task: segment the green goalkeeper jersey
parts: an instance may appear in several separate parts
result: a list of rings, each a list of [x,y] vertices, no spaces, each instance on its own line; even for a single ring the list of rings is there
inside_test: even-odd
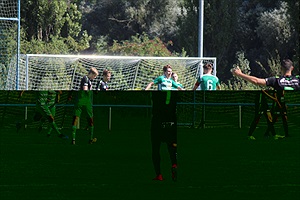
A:
[[[55,104],[57,100],[57,96],[56,91],[39,91],[37,94],[37,106],[50,106]]]
[[[93,102],[93,91],[89,90],[79,90],[78,92],[77,103],[81,105],[90,104]]]

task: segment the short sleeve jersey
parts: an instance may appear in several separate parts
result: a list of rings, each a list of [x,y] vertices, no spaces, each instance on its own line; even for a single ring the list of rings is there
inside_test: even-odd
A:
[[[88,87],[88,90],[92,90],[92,84],[90,80],[87,76],[84,76],[81,80],[80,86],[80,90],[83,90],[83,87],[86,86]]]
[[[152,101],[152,117],[161,122],[163,121],[166,122],[172,122],[176,121],[176,108],[178,100],[178,93],[174,91],[154,91],[151,93]],[[169,99],[169,100],[166,99],[170,98]]]
[[[156,78],[153,82],[155,83],[153,84],[161,84],[161,90],[172,90],[172,86],[173,88],[177,88],[180,87],[174,80],[163,75],[164,76],[160,76]]]
[[[56,91],[38,91],[37,96],[37,106],[51,106],[55,104],[56,102],[57,94],[56,96]]]
[[[92,85],[91,80],[86,76],[85,76],[81,79],[80,90],[79,92],[78,90],[78,103],[82,103],[83,104],[87,103],[91,103],[93,98]],[[89,87],[88,88],[88,91],[84,91],[83,88],[85,86]]]
[[[181,83],[177,82],[176,82],[179,87],[183,88],[183,85]],[[177,88],[173,86],[172,89],[173,90],[177,90]]]
[[[102,79],[98,82],[97,86],[97,90],[104,91],[108,90],[109,88],[108,83],[106,82]]]
[[[291,75],[293,76],[286,76],[274,77],[266,78],[266,85],[272,87],[276,90],[300,90],[300,79],[299,75],[295,76]]]
[[[219,80],[217,77],[211,74],[203,74],[205,75],[200,76],[197,81],[200,85],[200,90],[216,90],[217,86],[220,85]]]

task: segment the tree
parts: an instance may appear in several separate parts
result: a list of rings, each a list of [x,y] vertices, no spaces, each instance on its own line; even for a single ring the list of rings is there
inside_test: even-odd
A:
[[[239,6],[237,10],[238,18],[238,28],[237,30],[239,42],[240,42],[244,43],[244,45],[240,47],[245,48],[255,48],[256,46],[261,44],[257,37],[257,35],[255,31],[257,26],[258,26],[258,18],[261,14],[262,13],[269,9],[274,9],[278,4],[279,0],[266,0],[262,1],[258,0],[241,0]]]
[[[198,56],[198,32],[199,0],[81,0],[30,0],[22,2],[22,38],[21,53],[100,53],[105,54],[110,53],[132,55],[174,55],[174,52],[181,52],[184,48],[189,56]],[[244,52],[245,59],[249,60],[249,65],[251,72],[262,77],[274,72],[273,67],[277,65],[278,55],[280,60],[286,55],[293,60],[296,67],[299,62],[299,0],[233,0],[227,1],[205,0],[204,19],[204,56],[210,56],[217,57],[218,65],[218,76],[225,81],[232,77],[228,69],[236,62],[236,52]],[[157,54],[158,45],[161,52]],[[181,53],[185,56],[185,50]]]
[[[222,88],[232,90],[252,90],[261,89],[261,87],[259,86],[253,85],[253,84],[246,81],[239,77],[232,77],[228,82],[228,84],[222,84]],[[238,63],[234,64],[234,67],[238,66],[243,72],[244,73],[249,75],[251,74],[250,63],[249,61],[245,56],[244,52],[241,51],[236,53],[237,62]]]
[[[21,51],[24,53],[61,53],[66,53],[66,51],[70,53],[75,53],[83,50],[89,47],[89,41],[91,38],[86,31],[83,31],[81,27],[81,22],[82,14],[78,9],[77,4],[67,0],[59,1],[61,0],[55,0],[51,1],[45,0],[33,1],[23,1],[21,13],[22,19],[22,41],[23,43]]]
[[[146,33],[151,38],[159,37],[164,41],[172,40],[176,34],[178,28],[176,24],[177,19],[180,13],[179,1],[167,0],[114,0],[110,1],[102,0],[98,0],[94,3],[86,1],[82,3],[84,18],[83,27],[91,34],[97,36],[93,38],[90,51],[94,51],[99,40],[106,38],[105,43],[112,45],[114,40],[120,41],[125,40],[129,40],[133,35]]]
[[[144,33],[142,35],[138,34],[134,36],[132,36],[130,40],[128,40],[117,42],[119,41],[114,41],[114,44],[109,48],[109,52],[115,55],[134,56],[160,56],[162,57],[173,56],[177,54],[173,54],[168,50],[168,46],[174,44],[170,41],[166,44],[161,41],[158,37],[151,39]]]
[[[207,0],[205,5],[204,40],[204,55],[208,57],[217,57],[218,66],[218,76],[223,79],[226,72],[228,72],[230,67],[229,63],[231,63],[234,59],[236,53],[240,48],[235,39],[236,38],[237,20],[237,11],[239,3],[235,0],[227,1],[211,0]]]
[[[289,21],[291,25],[292,26],[294,27],[294,31],[293,34],[294,34],[293,38],[295,38],[294,43],[294,48],[292,48],[294,52],[293,61],[294,61],[294,65],[295,67],[298,66],[298,74],[300,70],[299,62],[300,63],[299,59],[300,57],[300,50],[299,52],[300,46],[299,36],[300,26],[300,19],[299,15],[300,11],[300,4],[299,0],[286,0],[287,4],[288,4],[287,11],[289,15]]]
[[[179,46],[184,47],[189,55],[192,56],[197,56],[198,54],[198,9],[199,3],[198,5],[198,0],[194,0],[190,1],[186,0],[182,3],[181,8],[181,14],[177,22],[179,27],[178,36],[178,40]]]
[[[292,37],[295,36],[294,31],[295,33],[294,27],[290,24],[289,20],[290,16],[289,16],[287,8],[288,6],[286,2],[281,2],[279,7],[272,10],[264,11],[266,12],[261,13],[260,17],[258,17],[258,25],[256,29],[258,37],[263,43],[265,48],[273,50],[272,52],[278,51],[280,56],[284,57],[288,55],[290,50],[294,44],[296,38]]]
[[[206,0],[204,7],[204,41],[203,48],[204,50],[203,55],[207,57],[217,57],[218,65],[224,66],[218,69],[219,76],[222,77],[228,70],[229,65],[235,58],[235,53],[240,47],[236,42],[237,16],[236,12],[240,1],[238,0],[226,1]],[[193,56],[198,56],[198,33],[199,25],[198,27],[199,9],[199,1],[197,0],[189,1],[191,0],[185,0],[182,6],[182,14],[178,21],[179,27],[179,44],[186,49],[188,55]]]
[[[270,76],[277,70],[279,61],[286,57],[291,58],[299,52],[299,49],[295,51],[295,44],[298,40],[296,36],[298,32],[290,22],[289,11],[289,6],[283,1],[279,1],[244,1],[241,5],[239,12],[238,30],[237,31],[238,35],[237,40],[241,44],[241,50],[245,51],[245,56],[249,59],[252,72],[259,76]],[[263,65],[264,70],[260,70]],[[299,19],[299,12],[298,17]]]

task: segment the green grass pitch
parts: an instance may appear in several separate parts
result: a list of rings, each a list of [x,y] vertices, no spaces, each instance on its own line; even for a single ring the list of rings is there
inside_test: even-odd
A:
[[[77,144],[73,147],[70,140],[66,141],[60,139],[54,134],[48,139],[45,132],[39,133],[34,129],[23,130],[18,133],[13,129],[1,130],[0,139],[0,186],[1,200],[24,199],[54,200],[97,199],[169,199],[173,200],[190,199],[273,199],[299,199],[300,195],[300,135],[296,128],[290,128],[291,138],[280,140],[267,139],[263,137],[263,128],[258,128],[254,134],[258,140],[254,141],[247,140],[247,129],[214,128],[198,129],[178,127],[178,182],[172,182],[170,172],[170,163],[165,145],[162,145],[162,171],[165,181],[159,182],[151,180],[155,176],[151,161],[150,126],[150,121],[140,121],[142,122],[120,124],[110,131],[96,124],[95,135],[99,140],[93,145],[88,144],[88,135],[83,131],[77,131]],[[62,129],[63,133],[71,136],[70,129]]]

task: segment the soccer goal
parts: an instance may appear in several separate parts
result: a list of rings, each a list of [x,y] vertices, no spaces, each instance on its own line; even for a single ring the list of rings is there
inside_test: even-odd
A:
[[[9,65],[13,63],[16,65],[12,67],[16,70],[15,75],[18,80],[18,71],[19,62],[18,64],[19,57],[20,35],[20,0],[0,0],[0,90],[5,90],[4,86],[6,85],[7,73],[8,73]],[[17,89],[16,87],[12,89]]]
[[[96,67],[99,72],[99,76],[93,81],[95,85],[101,78],[103,69],[107,69],[112,72],[112,76],[110,84],[110,90],[142,90],[152,81],[157,77],[163,74],[162,67],[168,64],[172,66],[173,72],[177,73],[179,77],[179,82],[188,90],[192,89],[196,81],[197,77],[203,73],[202,67],[205,63],[209,62],[213,63],[215,76],[217,72],[216,58],[180,57],[139,57],[117,56],[105,56],[83,55],[58,55],[29,54],[20,56],[19,75],[19,80],[16,80],[16,65],[11,63],[6,83],[6,89],[9,90],[16,88],[17,83],[20,90],[79,90],[81,78],[86,75],[91,67]]]

